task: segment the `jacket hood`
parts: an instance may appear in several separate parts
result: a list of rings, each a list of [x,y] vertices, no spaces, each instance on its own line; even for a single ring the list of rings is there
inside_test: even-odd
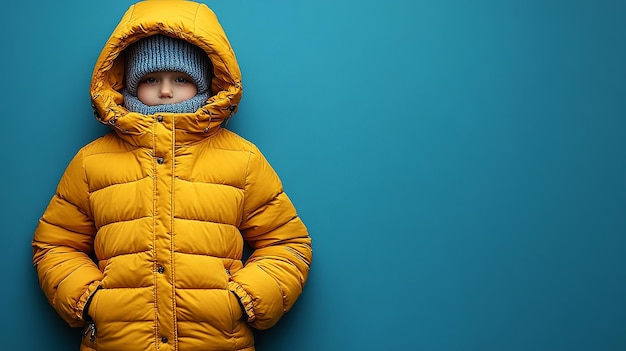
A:
[[[199,47],[206,52],[212,63],[214,71],[210,87],[212,94],[205,105],[194,113],[177,114],[170,117],[175,121],[176,129],[201,138],[216,132],[224,121],[229,119],[236,111],[242,94],[241,75],[235,55],[223,29],[213,11],[203,4],[190,1],[174,0],[145,0],[132,5],[125,13],[107,41],[95,65],[90,90],[92,103],[97,119],[102,123],[111,126],[119,135],[133,138],[147,133],[154,120],[154,116],[130,112],[123,106],[124,68],[124,58],[123,51],[131,44],[142,38],[156,34],[161,34],[185,40]],[[161,115],[173,115],[165,113]]]

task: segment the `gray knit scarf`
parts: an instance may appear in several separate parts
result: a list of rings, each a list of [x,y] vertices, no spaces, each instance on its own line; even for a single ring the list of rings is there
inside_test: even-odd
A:
[[[147,115],[155,114],[160,112],[183,113],[191,113],[195,112],[207,102],[209,96],[209,92],[198,94],[190,99],[178,103],[149,106],[140,101],[137,97],[132,95],[131,95],[125,88],[122,93],[124,97],[124,105],[129,111],[136,112]]]

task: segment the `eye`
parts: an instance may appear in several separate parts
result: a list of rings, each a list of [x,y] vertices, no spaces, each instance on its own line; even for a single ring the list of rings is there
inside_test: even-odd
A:
[[[174,79],[174,81],[177,83],[182,84],[191,83],[190,79],[184,76],[179,76]]]
[[[148,84],[152,84],[157,83],[157,79],[153,77],[147,77],[142,80],[142,83]]]

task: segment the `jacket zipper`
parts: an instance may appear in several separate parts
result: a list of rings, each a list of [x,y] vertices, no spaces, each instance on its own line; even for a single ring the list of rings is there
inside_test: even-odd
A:
[[[96,337],[96,330],[95,323],[92,321],[90,321],[86,329],[83,333],[83,337],[85,337],[89,334],[91,334],[89,338],[90,342],[94,342]]]

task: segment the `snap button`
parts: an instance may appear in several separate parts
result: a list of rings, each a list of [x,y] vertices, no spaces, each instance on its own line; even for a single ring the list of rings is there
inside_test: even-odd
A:
[[[162,157],[158,157],[157,159],[157,163],[159,164],[163,164],[164,162],[164,158]]]
[[[157,268],[157,272],[161,274],[163,274],[165,269],[164,268],[164,267],[159,265]]]
[[[168,342],[168,338],[166,337],[162,337],[161,340],[163,343],[167,343]]]
[[[163,122],[163,116],[159,115],[158,117],[157,115],[157,120],[159,123]]]

